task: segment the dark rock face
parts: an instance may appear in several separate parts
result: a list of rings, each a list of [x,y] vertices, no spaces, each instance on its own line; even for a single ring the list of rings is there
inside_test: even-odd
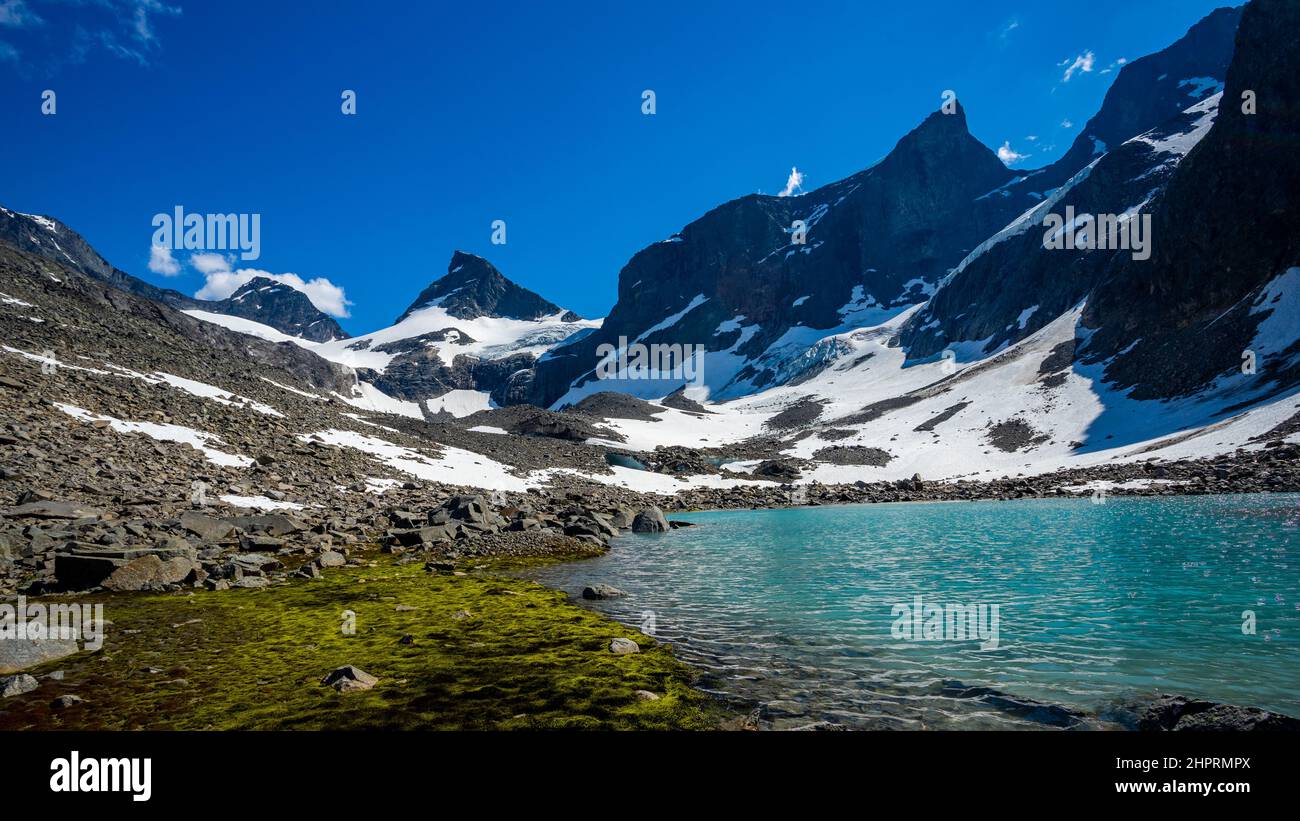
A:
[[[642,338],[643,343],[699,344],[716,351],[734,347],[742,340],[741,326],[755,326],[737,352],[755,359],[792,326],[831,329],[844,323],[844,309],[896,308],[925,300],[926,290],[981,241],[1009,221],[1013,208],[1001,199],[983,197],[1016,177],[990,150],[968,134],[964,110],[958,104],[952,114],[936,112],[903,139],[883,161],[864,171],[800,197],[750,195],[719,206],[685,227],[678,235],[639,251],[620,272],[618,301],[600,330],[570,342],[538,364],[532,400],[547,407],[567,391],[571,383],[593,378],[598,345],[636,338],[678,312],[681,319]],[[754,362],[733,380],[737,393],[769,386],[783,378],[779,364]],[[792,226],[799,219],[808,227],[804,244],[793,244]],[[719,324],[744,316],[737,326],[719,332]]]
[[[1030,335],[1077,305],[1096,287],[1119,257],[1132,255],[1129,250],[1080,250],[1044,248],[1044,220],[1048,214],[1064,216],[1068,207],[1078,214],[1118,214],[1145,201],[1151,192],[1167,182],[1173,171],[1169,156],[1158,154],[1148,142],[1135,141],[1121,145],[1078,176],[1052,199],[1043,203],[1023,222],[1020,232],[1004,234],[956,272],[906,326],[900,336],[911,360],[926,360],[958,341],[982,341],[985,355]],[[1191,128],[1198,114],[1175,117],[1159,134],[1176,133]]]
[[[358,372],[360,376],[387,394],[396,398],[414,401],[440,396],[451,390],[473,390],[488,391],[499,405],[518,404],[500,400],[509,398],[512,378],[522,372],[529,373],[536,360],[530,353],[519,353],[493,360],[467,355],[456,355],[450,365],[444,363],[436,351],[420,347],[395,357],[382,374],[367,370]]]
[[[1300,261],[1300,72],[1300,54],[1294,35],[1300,25],[1300,6],[1286,0],[1254,0],[1243,11],[1219,116],[1209,134],[1190,152],[1156,204],[1153,212],[1154,254],[1146,263],[1121,259],[1089,303],[1083,322],[1097,331],[1082,354],[1085,361],[1100,361],[1119,354],[1105,375],[1121,387],[1134,386],[1134,398],[1160,398],[1191,393],[1217,377],[1238,369],[1260,323],[1271,313],[1259,300],[1262,287]],[[1284,367],[1285,356],[1261,362],[1258,379],[1280,391],[1300,379],[1296,367]],[[1243,111],[1245,93],[1252,92],[1257,102],[1256,114]]]
[[[195,299],[172,289],[159,288],[124,272],[111,265],[78,234],[58,220],[21,214],[0,207],[0,239],[19,249],[72,269],[88,277],[178,310],[200,310],[244,318],[270,326],[287,334],[318,342],[347,338],[348,334],[331,318],[316,308],[303,293],[265,278],[252,280],[225,300],[213,301]],[[274,285],[275,291],[256,291]]]
[[[1137,729],[1143,731],[1300,731],[1300,720],[1280,714],[1254,708],[1241,707],[1178,696],[1161,696],[1139,712]]]
[[[224,300],[198,303],[200,309],[256,321],[293,336],[316,342],[326,342],[349,337],[335,320],[316,308],[305,294],[289,286],[264,277],[255,277]]]
[[[486,259],[457,250],[453,255],[448,268],[448,273],[423,290],[396,321],[401,322],[415,311],[436,304],[446,310],[449,315],[462,319],[471,319],[483,316],[533,320],[561,313],[563,309],[506,278]],[[568,322],[576,321],[581,318],[572,312],[566,312],[562,320]]]

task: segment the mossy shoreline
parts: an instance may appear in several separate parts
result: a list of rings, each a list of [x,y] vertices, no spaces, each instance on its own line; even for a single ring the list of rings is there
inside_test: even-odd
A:
[[[614,729],[666,730],[715,729],[726,716],[722,706],[691,686],[695,672],[654,639],[570,602],[564,594],[526,580],[498,574],[496,566],[472,575],[436,574],[384,554],[372,554],[360,565],[337,568],[316,579],[296,579],[265,588],[141,595],[88,595],[59,601],[102,602],[109,625],[101,651],[80,653],[27,671],[41,680],[38,690],[0,702],[0,729],[176,730],[401,729],[491,730]],[[320,683],[327,672],[349,663],[380,678],[373,690],[340,693]],[[610,641],[622,637],[637,641],[642,652],[622,655],[609,652]],[[62,695],[79,695],[85,702],[58,709],[51,703]],[[355,633],[344,632],[345,610],[355,614]]]

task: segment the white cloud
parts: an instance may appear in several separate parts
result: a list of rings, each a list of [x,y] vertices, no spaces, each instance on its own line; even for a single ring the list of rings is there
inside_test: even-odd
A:
[[[1032,135],[1032,134],[1026,136],[1026,140],[1027,140],[1031,142],[1037,141],[1039,139],[1037,135]]]
[[[0,0],[0,26],[16,27],[17,28],[41,25],[44,21],[29,8],[24,0]]]
[[[1073,128],[1073,122],[1068,119],[1063,119],[1061,123],[1061,127],[1069,129]]]
[[[796,167],[793,167],[789,176],[785,188],[777,195],[780,197],[786,197],[791,196],[797,193],[802,193],[802,187],[804,176]]]
[[[171,250],[164,246],[152,245],[148,268],[152,272],[169,277],[179,275],[181,266],[173,256]]]
[[[204,275],[219,272],[230,272],[231,260],[223,255],[215,253],[197,253],[190,256],[189,264]]]
[[[277,274],[257,269],[245,269],[231,270],[229,259],[213,252],[191,255],[190,263],[194,268],[205,275],[205,285],[193,295],[200,300],[221,300],[229,297],[242,286],[254,278],[262,277],[276,281],[302,292],[317,309],[332,316],[346,319],[349,315],[348,306],[354,303],[346,298],[345,290],[322,277],[306,280],[294,273]]]
[[[1072,62],[1069,58],[1057,65],[1066,67],[1062,81],[1068,82],[1076,71],[1083,73],[1090,73],[1093,69],[1095,58],[1094,54],[1090,49],[1082,54],[1075,57]]]
[[[1009,165],[1026,158],[1028,155],[1015,152],[1011,147],[1008,139],[997,151],[997,155],[1004,164]]]

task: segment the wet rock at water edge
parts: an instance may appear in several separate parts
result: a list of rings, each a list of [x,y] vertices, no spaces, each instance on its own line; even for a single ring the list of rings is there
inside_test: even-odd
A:
[[[627,592],[616,587],[601,583],[597,583],[583,588],[582,593],[582,598],[590,600],[598,600],[621,597],[628,595]]]
[[[942,695],[957,699],[972,699],[999,711],[1036,723],[1069,729],[1084,725],[1088,718],[1085,713],[1060,705],[1046,703],[985,687],[968,687],[959,681],[943,681],[940,691]]]
[[[633,520],[631,530],[637,533],[646,533],[667,532],[670,527],[667,520],[662,511],[656,506],[652,506],[639,511]]]
[[[348,692],[372,689],[378,682],[378,678],[352,665],[346,665],[332,671],[321,680],[323,685],[332,687],[339,692]]]
[[[1242,707],[1172,695],[1159,697],[1139,711],[1137,728],[1142,731],[1292,731],[1300,731],[1300,720],[1286,715],[1249,707]]]

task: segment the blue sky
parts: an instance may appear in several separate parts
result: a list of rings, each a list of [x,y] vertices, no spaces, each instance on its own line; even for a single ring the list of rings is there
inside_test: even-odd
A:
[[[940,102],[943,89],[957,90],[976,138],[1025,156],[1015,167],[1036,167],[1058,157],[1099,105],[1117,64],[1165,47],[1220,3],[1197,0],[1094,0],[1086,5],[1033,2],[727,2],[581,3],[195,2],[191,0],[0,0],[0,110],[4,110],[0,205],[59,218],[79,231],[118,268],[193,295],[208,283],[180,251],[174,277],[149,270],[153,216],[182,205],[188,212],[261,214],[261,258],[230,266],[298,274],[353,334],[389,325],[427,283],[442,275],[455,248],[484,255],[509,277],[586,316],[603,316],[615,300],[618,271],[631,255],[726,200],[757,191],[778,193],[796,165],[808,191],[873,164]],[[357,91],[357,115],[340,113],[342,90]],[[57,114],[40,114],[44,89],[57,92]],[[656,91],[657,113],[641,114],[642,90]],[[506,245],[491,244],[491,223],[506,221]],[[232,278],[216,279],[207,294],[219,294]]]

